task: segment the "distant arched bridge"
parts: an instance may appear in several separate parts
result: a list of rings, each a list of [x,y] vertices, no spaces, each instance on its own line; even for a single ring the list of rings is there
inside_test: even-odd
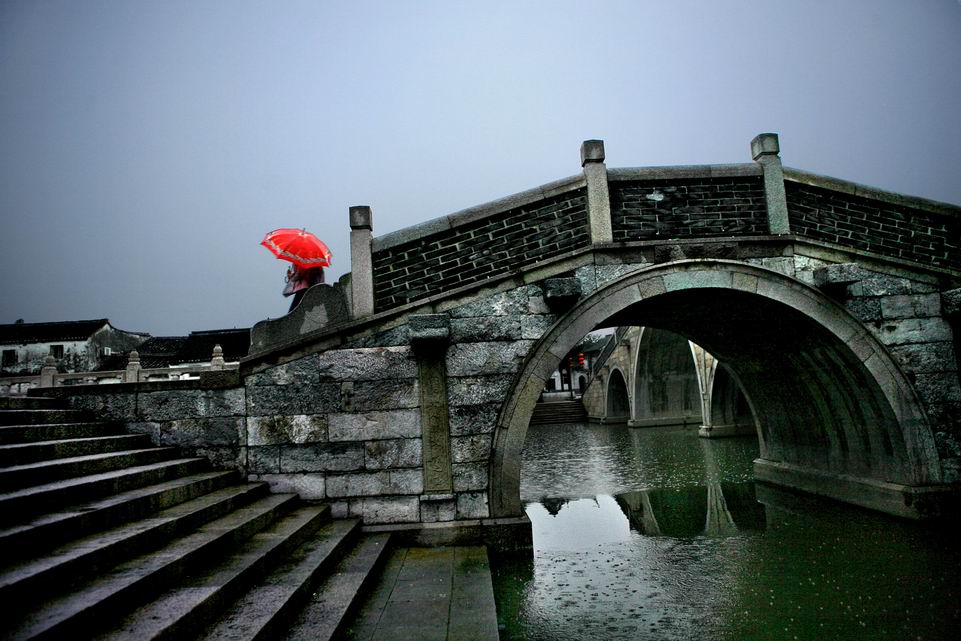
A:
[[[609,339],[613,344],[605,350],[606,358],[595,370],[595,374],[582,397],[590,421],[627,425],[634,427],[651,427],[667,425],[695,425],[703,437],[756,434],[756,425],[745,396],[731,371],[700,346],[671,331],[644,327],[619,328]]]

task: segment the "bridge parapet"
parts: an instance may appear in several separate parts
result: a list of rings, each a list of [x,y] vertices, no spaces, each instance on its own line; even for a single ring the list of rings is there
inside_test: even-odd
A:
[[[373,300],[354,317],[382,312],[473,284],[526,271],[546,262],[569,256],[591,247],[616,247],[702,239],[710,243],[726,239],[801,238],[828,245],[955,272],[961,271],[961,208],[884,191],[781,167],[777,134],[761,134],[751,142],[754,163],[607,169],[603,141],[585,140],[581,150],[582,174],[370,240],[369,216],[363,231],[368,242],[357,252],[355,283],[364,283]]]

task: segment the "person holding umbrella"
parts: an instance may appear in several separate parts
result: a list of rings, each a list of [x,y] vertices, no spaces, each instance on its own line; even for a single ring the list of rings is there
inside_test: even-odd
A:
[[[293,296],[288,313],[297,307],[309,288],[314,285],[324,283],[324,274],[323,267],[329,266],[332,255],[327,245],[313,234],[303,229],[281,228],[268,233],[261,243],[279,259],[290,261],[292,265],[288,268],[285,287],[283,291],[284,297]]]
[[[292,265],[288,268],[285,280],[286,284],[282,295],[286,297],[293,295],[288,313],[292,312],[299,304],[308,289],[314,285],[325,283],[323,267],[301,268],[296,265]]]

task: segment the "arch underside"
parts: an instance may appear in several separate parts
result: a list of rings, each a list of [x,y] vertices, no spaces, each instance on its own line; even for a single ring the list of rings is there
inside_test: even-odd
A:
[[[619,422],[626,423],[629,419],[631,415],[631,406],[628,392],[627,383],[623,374],[618,368],[614,368],[610,372],[607,383],[607,393],[606,404],[607,420],[610,422]]]
[[[674,332],[645,326],[638,343],[638,352],[636,356],[634,382],[634,403],[631,426],[644,426],[693,423],[700,424],[702,420],[698,374],[688,339]]]
[[[712,428],[731,426],[736,427],[741,426],[754,425],[754,419],[750,412],[747,400],[737,382],[726,365],[718,363],[712,378],[710,420]]]
[[[942,473],[929,427],[911,386],[883,348],[856,319],[818,291],[779,273],[731,261],[686,260],[641,270],[616,281],[576,304],[533,349],[500,416],[491,468],[491,504],[493,516],[519,514],[519,460],[532,403],[527,398],[557,360],[587,332],[600,327],[635,325],[669,330],[703,347],[720,361],[742,387],[756,421],[761,454],[755,468],[759,478],[897,513],[899,501],[911,503],[920,488],[939,484]],[[852,487],[843,491],[831,489],[840,479]]]

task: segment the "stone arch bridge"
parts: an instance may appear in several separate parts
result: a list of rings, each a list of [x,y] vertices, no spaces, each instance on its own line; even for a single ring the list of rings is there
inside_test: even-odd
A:
[[[744,392],[756,425],[761,454],[755,465],[757,479],[906,517],[923,518],[956,508],[961,452],[961,390],[958,383],[956,334],[961,280],[961,208],[781,167],[777,136],[764,133],[751,142],[753,161],[745,164],[608,169],[601,140],[582,145],[580,174],[400,231],[374,238],[370,207],[350,207],[352,272],[339,283],[312,288],[293,314],[254,327],[251,352],[238,373],[212,373],[197,383],[144,383],[57,390],[75,406],[99,411],[163,442],[194,450],[280,489],[331,502],[336,514],[362,516],[366,523],[415,530],[445,542],[487,535],[501,526],[524,523],[519,491],[521,453],[533,405],[559,360],[588,332],[602,327],[637,326],[673,332],[715,355]]]
[[[653,427],[669,425],[692,425],[698,427],[700,437],[714,437],[756,434],[757,427],[746,397],[729,368],[700,346],[669,330],[643,327],[623,327],[611,335],[605,348],[606,358],[598,366],[583,396],[583,402],[591,422],[623,424],[633,427]]]

